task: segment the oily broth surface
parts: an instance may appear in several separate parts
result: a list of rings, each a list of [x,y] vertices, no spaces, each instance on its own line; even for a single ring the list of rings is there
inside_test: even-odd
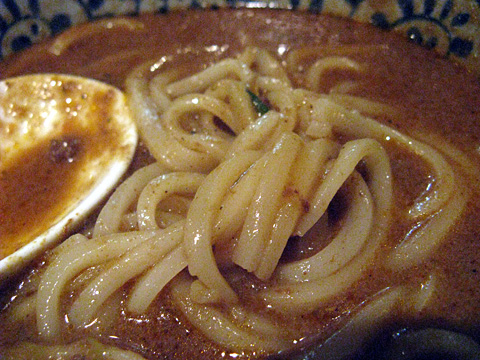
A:
[[[290,49],[305,46],[367,43],[383,45],[377,53],[353,55],[356,60],[370,65],[364,74],[337,74],[342,78],[358,80],[362,86],[353,93],[394,106],[401,115],[395,119],[379,119],[407,134],[420,132],[437,134],[466,152],[471,157],[477,157],[476,150],[479,144],[480,87],[476,78],[459,67],[395,36],[367,26],[329,17],[272,10],[218,10],[143,16],[138,19],[138,26],[131,28],[120,26],[89,35],[73,43],[58,56],[51,51],[51,41],[38,45],[0,64],[0,78],[29,73],[44,72],[68,73],[94,78],[123,88],[125,78],[134,66],[149,60],[156,61],[166,68],[179,65],[196,71],[219,59],[237,54],[246,46],[253,45],[266,48],[282,57]],[[432,305],[424,311],[423,319],[410,319],[414,322],[426,322],[441,326],[457,327],[472,334],[480,333],[480,251],[476,240],[480,237],[480,220],[475,216],[480,206],[478,199],[470,199],[465,216],[429,262],[405,273],[395,274],[373,267],[359,283],[340,299],[330,302],[309,316],[294,321],[288,320],[288,326],[295,326],[301,333],[323,331],[327,335],[339,328],[357,304],[385,287],[420,279],[433,271],[440,274],[442,292],[438,293]],[[179,312],[173,309],[168,298],[156,300],[145,315],[134,318],[123,314],[114,326],[102,331],[102,323],[98,327],[103,341],[115,343],[153,357],[163,354],[167,358],[199,358],[199,347],[205,359],[222,358],[222,349],[206,340],[185,322]],[[411,156],[393,150],[392,168],[398,188],[395,193],[396,204],[403,206],[412,202],[422,188],[421,174],[428,170],[416,164]],[[241,271],[228,275],[233,286],[247,302],[252,299],[251,292],[264,286],[253,278],[243,282],[245,274]],[[35,340],[33,325],[23,329],[14,325],[0,329],[0,345],[14,338]],[[384,250],[388,251],[405,231],[406,225],[399,222],[392,230]],[[140,145],[132,170],[152,161]],[[298,251],[307,251],[308,242],[291,245]],[[72,332],[65,336],[72,339],[83,336]],[[301,80],[296,78],[297,86],[302,86]],[[72,293],[79,290],[72,284]],[[253,307],[261,306],[252,302]]]

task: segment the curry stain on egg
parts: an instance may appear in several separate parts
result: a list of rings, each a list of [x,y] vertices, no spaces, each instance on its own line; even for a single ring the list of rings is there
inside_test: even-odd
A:
[[[76,76],[53,74],[36,74],[7,79],[0,82],[0,278],[13,271],[46,247],[60,239],[86,216],[111,191],[130,163],[137,144],[137,133],[126,104],[125,96],[119,89],[98,81]],[[12,255],[19,249],[30,243],[34,238],[36,243],[20,257]]]

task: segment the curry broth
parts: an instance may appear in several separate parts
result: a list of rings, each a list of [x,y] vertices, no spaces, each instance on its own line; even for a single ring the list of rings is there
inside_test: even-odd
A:
[[[268,49],[282,58],[291,49],[307,45],[333,47],[343,44],[379,44],[376,52],[360,52],[351,56],[362,63],[368,64],[366,71],[360,74],[339,74],[344,78],[354,77],[362,86],[351,93],[392,105],[400,114],[395,118],[378,119],[403,132],[414,136],[419,132],[436,134],[465,152],[469,157],[478,159],[480,128],[480,86],[477,78],[460,67],[394,35],[371,27],[345,20],[312,14],[270,10],[217,10],[140,16],[135,27],[119,26],[100,32],[95,32],[72,43],[57,56],[52,49],[52,42],[46,42],[9,58],[0,65],[1,78],[27,73],[46,72],[68,73],[95,78],[123,88],[125,77],[134,67],[150,59],[168,66],[184,66],[193,72],[219,59],[239,53],[245,46],[254,45]],[[477,216],[480,205],[480,198],[471,198],[462,219],[428,262],[401,273],[394,273],[374,265],[361,280],[342,297],[323,305],[311,314],[293,320],[275,316],[280,326],[292,326],[303,334],[322,333],[324,338],[340,327],[354,311],[355,306],[385,287],[417,281],[433,271],[439,275],[441,290],[419,319],[397,319],[392,327],[424,323],[458,329],[477,336],[480,332],[480,222]],[[94,333],[104,341],[135,350],[152,359],[157,357],[185,359],[195,358],[218,359],[225,357],[224,350],[207,340],[185,321],[182,315],[172,307],[169,297],[158,297],[145,315],[134,317],[122,312],[116,324],[97,324]],[[395,202],[399,207],[412,202],[424,185],[421,175],[429,170],[416,164],[413,157],[393,150],[392,166],[395,185]],[[251,294],[266,285],[239,270],[226,275],[234,288],[250,306],[261,308],[261,304],[255,303]],[[36,340],[33,319],[30,326],[22,327],[17,324],[2,324],[0,331],[0,346],[16,339]],[[396,223],[382,250],[388,251],[402,238],[410,224]],[[151,161],[141,144],[131,170]],[[315,238],[312,232],[303,243],[288,245],[297,251],[304,251]],[[34,269],[19,286],[26,287],[37,275]],[[65,334],[65,339],[75,339],[83,335],[72,331]],[[12,289],[3,301],[6,305],[16,289]],[[79,291],[72,283],[71,294]],[[478,188],[478,179],[469,179]],[[297,87],[302,85],[301,79],[295,79]],[[45,259],[37,261],[42,268]],[[128,284],[123,291],[128,292]]]

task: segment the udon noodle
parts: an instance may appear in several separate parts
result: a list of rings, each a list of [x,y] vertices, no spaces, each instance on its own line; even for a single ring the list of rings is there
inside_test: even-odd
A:
[[[395,275],[423,264],[440,245],[461,217],[467,201],[478,190],[464,185],[479,174],[476,163],[436,136],[419,133],[412,136],[379,119],[397,119],[396,107],[350,93],[359,86],[354,80],[342,79],[330,87],[327,75],[336,72],[364,73],[370,65],[354,59],[350,54],[377,51],[382,45],[352,45],[332,47],[298,47],[281,59],[265,48],[248,46],[238,54],[217,61],[194,72],[184,66],[164,67],[165,59],[145,62],[130,72],[124,87],[143,142],[155,161],[135,171],[116,189],[97,217],[91,234],[74,234],[53,251],[33,290],[7,308],[7,318],[20,322],[33,315],[38,336],[35,341],[45,351],[58,347],[66,328],[87,333],[93,323],[112,323],[120,310],[136,316],[144,315],[162,293],[169,292],[174,307],[204,336],[229,352],[262,356],[292,349],[307,335],[281,325],[280,318],[301,317],[345,295],[368,274],[373,264]],[[352,344],[345,346],[345,336],[334,338],[325,347],[325,354],[354,351],[366,336],[376,332],[393,313],[407,316],[420,313],[436,290],[437,274],[431,271],[413,284],[388,286],[369,297],[343,329]],[[392,155],[401,152],[421,163],[426,181],[423,191],[401,209],[395,203],[395,180],[391,169]],[[312,253],[288,261],[289,241],[309,236],[312,232],[329,241]],[[239,274],[252,277],[255,290],[246,297],[232,283]],[[409,224],[402,239],[393,246],[388,240],[394,221]],[[64,36],[52,44],[52,52],[62,52],[76,41]],[[65,348],[73,353],[86,344],[75,342]],[[118,25],[139,28],[124,19]],[[378,256],[380,250],[388,249],[387,255]],[[34,343],[21,343],[16,350]]]

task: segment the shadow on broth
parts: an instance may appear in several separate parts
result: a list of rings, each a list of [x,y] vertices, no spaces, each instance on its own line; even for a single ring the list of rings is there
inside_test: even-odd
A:
[[[141,140],[126,179],[81,230],[41,257],[3,292],[0,338],[1,354],[6,358],[57,356],[61,354],[91,358],[199,359],[250,358],[406,359],[432,356],[477,357],[480,328],[479,221],[476,215],[479,204],[479,137],[480,86],[476,77],[462,67],[399,37],[368,25],[325,15],[275,10],[221,10],[193,11],[103,20],[75,27],[48,41],[11,56],[0,64],[2,78],[29,73],[66,73],[104,81],[124,91]]]

